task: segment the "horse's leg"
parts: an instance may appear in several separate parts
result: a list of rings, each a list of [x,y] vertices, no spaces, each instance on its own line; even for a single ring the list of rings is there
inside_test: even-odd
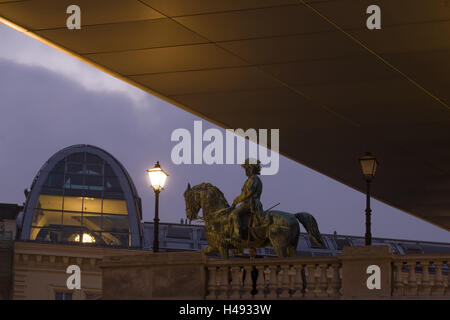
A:
[[[279,237],[276,242],[277,242],[278,251],[277,254],[280,257],[291,257],[296,256],[296,249],[297,243],[296,241],[294,246],[294,240],[297,240],[296,239],[295,235],[293,240],[291,235],[284,235],[286,236]]]
[[[278,257],[281,257],[281,252],[279,247],[272,244],[272,246],[275,252]]]
[[[296,252],[296,246],[291,245],[287,247],[287,256],[290,257],[295,257],[297,255]]]
[[[219,248],[219,252],[222,259],[228,259],[229,257],[228,248],[222,246],[220,247]]]
[[[281,246],[280,245],[281,253],[282,253],[282,257],[287,257],[287,246],[285,245]]]
[[[289,257],[293,257],[297,256],[296,249],[298,245],[299,235],[299,228],[297,231],[297,235],[293,237],[293,238],[287,248],[287,252]]]
[[[280,233],[280,231],[276,228],[275,224],[273,224],[269,227],[268,234],[268,239],[275,252],[278,257],[286,257],[287,255],[286,248],[289,242],[288,239],[285,234]]]
[[[242,248],[234,248],[236,249],[232,249],[232,254],[238,256],[242,256],[244,255],[243,250]]]
[[[280,245],[273,245],[273,248],[278,257],[286,257],[287,255],[286,246]]]

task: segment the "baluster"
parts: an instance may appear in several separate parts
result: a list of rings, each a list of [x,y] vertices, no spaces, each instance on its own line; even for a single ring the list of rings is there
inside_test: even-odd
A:
[[[250,265],[248,265],[244,267],[245,269],[246,275],[243,286],[243,293],[242,298],[245,299],[252,299],[253,296],[252,295],[253,284],[252,275],[253,267]]]
[[[257,293],[254,298],[257,299],[264,299],[264,291],[266,282],[265,277],[266,275],[264,266],[257,266],[258,275],[257,282]]]
[[[281,266],[277,266],[276,279],[276,288],[277,298],[279,298],[279,295],[282,289],[283,273],[283,269],[282,271]]]
[[[415,270],[416,266],[416,262],[408,262],[407,264],[409,269],[408,286],[408,296],[416,296],[417,294],[418,287],[417,285],[416,272]]]
[[[443,262],[442,261],[438,261],[434,263],[434,264],[436,268],[435,281],[434,289],[432,295],[435,296],[443,296],[444,294],[444,287],[442,273]]]
[[[306,284],[305,297],[310,298],[311,298],[315,297],[315,293],[314,291],[316,286],[315,281],[315,265],[308,264],[307,266],[306,264]]]
[[[289,293],[291,297],[292,299],[295,291],[295,284],[294,284],[296,272],[294,267],[295,266],[291,265],[289,267],[288,277],[289,281]]]
[[[268,267],[265,267],[265,272],[264,270],[265,276],[265,291],[264,289],[265,296],[268,300],[270,297],[270,276],[271,278],[270,272],[271,274],[270,266],[266,266]]]
[[[318,267],[319,271],[319,275],[318,292],[317,296],[320,297],[326,297],[328,296],[327,292],[328,286],[327,272],[326,274],[327,268],[328,266],[325,264],[320,264]]]
[[[296,265],[294,266],[295,270],[294,287],[295,293],[293,294],[293,298],[296,299],[302,299],[303,297],[303,278],[302,274],[303,270],[303,265]]]
[[[231,283],[231,294],[230,298],[235,300],[240,299],[240,290],[242,282],[242,275],[241,268],[238,266],[232,266],[231,269],[232,280]]]
[[[279,298],[282,299],[288,299],[290,298],[289,287],[289,266],[284,264],[281,268],[279,276],[279,285],[280,291]]]
[[[339,271],[339,279],[341,279],[341,286],[339,290],[339,295],[342,296],[343,294],[343,288],[342,284],[343,274],[343,269],[344,268],[340,267],[338,273]]]
[[[341,287],[341,283],[340,274],[339,272],[340,266],[338,263],[333,263],[335,264],[331,264],[330,268],[332,269],[332,276],[330,288],[331,288],[330,293],[330,297],[334,297],[336,298],[340,296],[340,295],[339,291]]]
[[[429,262],[427,261],[421,261],[420,263],[422,267],[422,282],[421,295],[424,296],[430,296],[431,294],[431,284],[429,270]]]
[[[215,267],[207,267],[209,279],[208,284],[208,294],[206,298],[207,299],[216,299],[216,290],[218,289],[216,276],[217,270],[217,268]]]
[[[394,265],[395,269],[394,274],[395,278],[394,279],[394,291],[393,295],[396,296],[403,296],[404,294],[404,286],[402,274],[403,274],[402,270],[403,266],[403,262],[395,262]]]
[[[220,267],[221,278],[220,285],[220,289],[218,292],[218,299],[226,299],[228,298],[229,278],[229,269],[227,266],[224,266]]]
[[[276,299],[277,297],[277,276],[276,272],[277,270],[277,266],[271,265],[270,267],[269,265],[270,272],[269,277],[269,292],[267,296],[267,298],[272,299]]]

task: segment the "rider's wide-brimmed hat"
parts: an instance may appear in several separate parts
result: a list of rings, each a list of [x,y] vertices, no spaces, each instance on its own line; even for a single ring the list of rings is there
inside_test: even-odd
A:
[[[244,168],[256,166],[257,167],[260,169],[261,167],[261,162],[258,160],[253,158],[249,158],[245,160],[245,162],[240,166]]]

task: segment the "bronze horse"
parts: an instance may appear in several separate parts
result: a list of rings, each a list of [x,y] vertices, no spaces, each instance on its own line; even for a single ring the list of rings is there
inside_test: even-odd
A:
[[[201,251],[207,254],[210,253],[219,253],[223,259],[229,258],[229,249],[234,249],[242,251],[245,248],[260,248],[268,246],[272,246],[279,257],[295,256],[300,232],[298,221],[303,225],[310,236],[320,247],[325,247],[324,243],[318,228],[315,218],[311,215],[307,213],[298,213],[292,214],[287,212],[272,210],[268,212],[272,217],[273,221],[270,225],[255,227],[248,228],[248,239],[239,241],[233,240],[231,236],[233,225],[230,216],[232,209],[225,198],[222,192],[216,187],[208,183],[203,183],[191,188],[190,183],[184,193],[186,205],[186,215],[188,219],[193,220],[199,219],[198,214],[200,209],[202,209],[206,230],[206,235],[208,242],[208,246]]]

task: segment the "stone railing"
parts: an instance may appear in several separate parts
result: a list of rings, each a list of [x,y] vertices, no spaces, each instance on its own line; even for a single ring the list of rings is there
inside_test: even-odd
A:
[[[217,300],[304,299],[450,299],[449,282],[449,268],[450,254],[394,255],[389,246],[354,246],[344,248],[342,253],[336,256],[320,257],[264,258],[251,259],[235,258],[225,260],[208,257],[199,252],[169,252],[163,253],[141,252],[137,254],[105,257],[100,266],[102,269],[103,299],[201,299]]]
[[[450,254],[393,255],[388,249],[374,247],[368,248],[361,247],[352,249],[345,254],[334,257],[294,258],[280,259],[276,258],[258,259],[238,259],[222,260],[206,259],[206,299],[353,299],[357,298],[382,299],[442,299],[450,299],[449,279],[450,275],[449,264]],[[365,285],[368,277],[367,266],[374,264],[381,267],[381,274],[382,290],[369,290]],[[385,251],[379,256],[380,249]]]
[[[334,257],[317,257],[315,258],[295,258],[279,259],[275,258],[263,259],[252,259],[208,260],[206,264],[207,277],[206,299],[321,299],[340,299],[341,282],[340,271],[341,266],[338,259]]]
[[[395,255],[393,261],[393,269],[394,273],[393,280],[393,297],[399,298],[406,297],[404,298],[413,297],[420,298],[424,297],[435,298],[450,298],[450,293],[449,282],[450,272],[449,268],[450,259],[450,255],[440,255],[436,254],[430,255],[423,254],[419,255]]]

